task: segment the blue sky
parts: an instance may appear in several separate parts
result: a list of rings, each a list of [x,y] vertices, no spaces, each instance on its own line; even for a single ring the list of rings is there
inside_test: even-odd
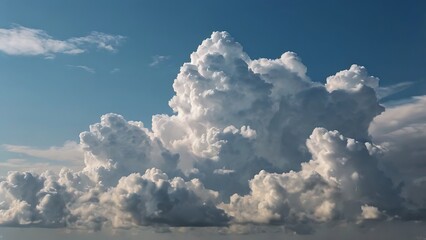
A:
[[[1,143],[44,147],[61,144],[67,140],[77,140],[79,133],[87,128],[88,124],[96,122],[101,114],[112,112],[120,113],[129,119],[141,120],[149,126],[153,113],[171,113],[167,103],[173,94],[172,83],[182,63],[188,60],[189,55],[203,39],[210,35],[212,31],[226,30],[243,45],[246,52],[253,58],[263,57],[275,58],[285,51],[295,51],[308,67],[308,74],[314,81],[325,81],[326,77],[355,63],[366,66],[374,76],[380,77],[382,86],[405,81],[425,81],[426,69],[422,66],[426,60],[424,2],[412,1],[402,4],[397,1],[356,1],[351,2],[333,1],[243,1],[216,1],[208,3],[197,1],[128,1],[124,3],[115,1],[68,1],[64,2],[44,1],[36,3],[21,1],[1,1],[0,18],[1,28],[10,28],[17,24],[25,27],[43,30],[55,39],[63,40],[86,35],[93,31],[126,37],[114,53],[91,49],[86,53],[75,56],[57,54],[54,59],[46,59],[41,56],[10,56],[4,53],[0,54],[2,91],[0,100],[3,113],[0,124],[3,128],[0,138]],[[155,55],[170,56],[168,60],[154,67],[149,66]],[[93,74],[68,65],[85,66],[95,69]],[[110,74],[117,67],[118,73]]]
[[[426,2],[420,0],[398,1],[285,0],[203,1],[192,0],[178,1],[155,0],[97,1],[58,1],[52,0],[32,1],[0,0],[0,160],[0,176],[5,176],[9,170],[31,170],[39,173],[47,169],[56,171],[65,166],[77,171],[86,166],[85,172],[94,183],[102,178],[98,164],[124,157],[133,160],[145,159],[145,151],[133,153],[133,145],[126,145],[128,135],[141,133],[132,124],[114,115],[105,115],[105,121],[90,130],[89,125],[100,122],[100,116],[109,113],[118,113],[128,120],[141,121],[146,128],[147,141],[162,154],[179,154],[178,176],[188,182],[193,176],[199,177],[206,187],[222,193],[214,183],[216,179],[200,173],[205,169],[215,166],[214,173],[238,174],[240,165],[227,162],[231,155],[223,145],[233,141],[245,142],[226,135],[231,132],[248,139],[273,139],[272,135],[263,138],[259,116],[269,116],[266,108],[277,112],[269,120],[271,125],[265,129],[271,130],[277,122],[297,123],[298,113],[313,119],[293,127],[279,125],[277,131],[284,131],[278,141],[281,145],[270,144],[271,151],[261,143],[240,150],[242,159],[253,154],[270,162],[267,167],[251,171],[242,182],[246,183],[262,169],[283,173],[290,170],[301,171],[300,163],[316,157],[315,149],[304,144],[323,131],[312,132],[314,127],[334,127],[344,136],[363,141],[367,139],[383,149],[391,149],[384,159],[376,160],[385,163],[385,172],[394,183],[403,182],[414,183],[401,194],[421,203],[422,196],[414,196],[413,193],[426,187],[424,176],[421,172],[424,167],[424,148],[421,143],[426,137],[426,116],[422,110],[426,103]],[[225,34],[216,37],[238,42],[243,48],[243,59],[250,68],[249,75],[255,72],[262,83],[251,85],[250,79],[228,95],[211,101],[188,100],[187,87],[191,84],[204,97],[214,93],[197,85],[199,81],[193,80],[187,62],[210,71],[220,62],[201,57],[199,62],[190,57],[202,45],[225,58],[239,51],[238,45],[218,50],[202,41],[214,37],[214,31],[226,31],[232,36],[232,40]],[[324,107],[318,115],[313,105],[306,105],[306,109],[292,109],[292,103],[287,106],[290,113],[285,113],[283,100],[276,101],[272,95],[267,97],[261,94],[282,90],[271,76],[282,74],[263,66],[256,70],[256,58],[278,59],[287,51],[295,52],[298,58],[287,55],[287,67],[297,65],[289,73],[285,72],[282,78],[299,79],[310,86],[318,83],[331,94],[333,87],[349,92],[347,97],[334,105],[335,109]],[[111,129],[124,144],[109,145],[101,141],[95,144],[93,139],[103,137],[103,129],[118,122],[129,128],[125,135]],[[253,118],[232,118],[232,113],[247,103],[267,104],[252,112]],[[140,174],[151,167],[160,168],[171,177],[170,166],[150,163],[141,167]],[[369,91],[353,93],[357,83],[374,89],[375,95],[371,98]],[[311,88],[307,94],[313,94],[295,103],[302,105],[321,95]],[[152,124],[152,116],[159,114],[174,115],[169,103],[173,106],[181,116],[158,118]],[[361,78],[351,90],[349,79],[354,71]],[[230,204],[224,211],[235,219],[239,217]],[[413,155],[405,166],[395,158]],[[383,219],[386,214],[378,215],[378,208],[372,207],[373,215],[363,214]],[[200,117],[194,109],[205,108],[204,117]],[[217,161],[211,165],[201,165],[203,159]],[[43,41],[42,49],[32,48],[37,41]],[[355,101],[364,107],[344,104]],[[354,117],[346,117],[353,113],[344,109],[353,107]],[[226,85],[217,87],[211,91],[227,89]],[[114,177],[127,177],[131,172],[126,172]],[[192,106],[191,114],[185,111],[188,104]],[[390,194],[393,190],[389,187],[383,194]],[[375,86],[376,77],[380,79],[380,86]],[[378,103],[387,108],[377,117],[382,110]],[[292,85],[289,91],[300,91]],[[349,84],[338,86],[340,80]],[[289,162],[277,164],[276,159]],[[251,191],[249,196],[255,198],[255,191]],[[226,105],[230,110],[215,105]],[[7,234],[13,234],[10,229],[5,229]],[[16,38],[9,37],[19,31]],[[228,72],[230,80],[235,76]],[[251,96],[259,96],[253,102]],[[188,78],[188,86],[183,79]]]

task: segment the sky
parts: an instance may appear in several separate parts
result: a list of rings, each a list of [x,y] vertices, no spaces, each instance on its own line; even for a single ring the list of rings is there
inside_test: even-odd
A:
[[[271,238],[317,239],[328,238],[327,232],[374,239],[397,226],[402,230],[392,235],[396,239],[409,236],[419,239],[426,238],[423,228],[426,215],[426,161],[426,67],[426,3],[420,0],[400,1],[316,1],[312,0],[258,1],[164,1],[22,1],[0,0],[0,176],[0,238],[8,239],[17,234],[27,234],[46,239],[45,233],[65,234],[73,239],[115,238],[111,232],[119,228],[131,240],[138,231],[148,238],[190,237],[244,239],[268,233]]]

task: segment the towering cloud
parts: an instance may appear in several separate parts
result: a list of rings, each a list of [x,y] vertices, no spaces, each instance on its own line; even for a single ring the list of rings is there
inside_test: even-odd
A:
[[[412,209],[420,209],[421,205],[413,205],[409,195],[397,179],[388,177],[389,172],[383,163],[388,155],[392,137],[380,127],[381,117],[376,118],[373,130],[369,129],[370,124],[385,108],[378,103],[377,96],[379,79],[369,75],[364,67],[356,65],[327,78],[326,85],[311,80],[307,75],[307,68],[294,52],[286,52],[277,59],[251,59],[227,32],[215,32],[203,42],[191,56],[190,62],[183,64],[173,86],[176,93],[168,103],[176,114],[152,116],[152,129],[145,128],[141,122],[128,121],[118,114],[106,114],[87,131],[80,134],[80,145],[84,155],[85,168],[80,171],[62,170],[59,174],[45,173],[41,175],[14,172],[0,182],[0,224],[57,227],[61,226],[98,229],[107,226],[126,228],[149,225],[192,226],[225,226],[231,224],[281,224],[300,232],[312,230],[317,223],[344,221],[355,222],[385,219],[389,216],[412,217]],[[93,42],[93,37],[76,41]],[[416,177],[417,182],[425,181]]]

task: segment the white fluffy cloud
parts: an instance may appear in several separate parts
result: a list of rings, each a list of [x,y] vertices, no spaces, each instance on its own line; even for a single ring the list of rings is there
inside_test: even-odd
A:
[[[250,194],[242,196],[236,194],[231,196],[230,203],[221,205],[229,215],[233,216],[235,221],[239,223],[284,223],[295,228],[295,230],[304,229],[299,225],[305,225],[311,222],[325,222],[342,218],[356,220],[360,214],[366,219],[378,218],[379,214],[377,208],[391,212],[400,208],[401,202],[398,190],[378,167],[378,162],[375,156],[379,151],[376,146],[369,143],[359,142],[350,138],[346,138],[336,131],[328,131],[322,128],[316,128],[307,141],[307,146],[312,156],[312,160],[302,164],[301,170],[297,172],[293,171],[281,174],[262,171],[250,181]],[[375,207],[365,207],[366,203]]]
[[[168,179],[167,175],[157,169],[148,169],[143,176],[138,173],[121,178],[116,187],[104,194],[101,198],[101,203],[107,205],[111,204],[114,216],[114,224],[120,226],[128,227],[128,225],[141,225],[164,224],[175,226],[196,226],[223,225],[228,222],[228,216],[221,210],[216,208],[218,193],[204,188],[203,184],[197,179],[186,182],[181,178]]]
[[[309,80],[306,74],[306,68],[295,53],[289,52],[283,54],[280,59],[274,60],[267,59],[251,60],[243,50],[241,45],[233,40],[226,32],[214,32],[210,39],[205,40],[191,56],[191,62],[184,64],[173,85],[176,94],[169,103],[176,114],[172,116],[158,115],[153,117],[153,131],[166,147],[181,154],[183,161],[199,157],[217,159],[225,142],[220,136],[224,129],[232,125],[237,128],[245,126],[255,131],[257,140],[254,144],[258,155],[282,167],[292,161],[297,163],[289,167],[298,166],[301,160],[309,160],[304,149],[304,141],[316,126],[340,130],[344,135],[368,140],[368,126],[372,119],[384,109],[377,102],[374,90],[360,83],[357,91],[335,90],[328,92],[324,86]],[[353,78],[342,75],[339,80],[352,82]]]
[[[82,173],[74,173],[68,170],[62,170],[58,176],[48,172],[41,175],[35,175],[28,173],[11,172],[0,184],[0,225],[12,226],[21,225],[48,227],[62,227],[67,226],[72,228],[93,229],[99,229],[103,226],[110,226],[120,228],[127,228],[135,226],[159,225],[166,224],[174,226],[196,226],[225,225],[229,220],[227,215],[220,209],[216,208],[218,193],[204,188],[203,184],[196,178],[186,182],[178,177],[171,179],[159,169],[147,169],[144,174],[134,173],[121,178],[116,186],[106,189],[92,181]]]
[[[221,146],[224,142],[218,139],[218,135],[222,132],[224,128],[233,125],[238,128],[245,126],[257,131],[252,125],[259,124],[269,116],[271,101],[269,97],[271,85],[261,80],[259,76],[249,70],[248,64],[249,58],[243,51],[241,45],[234,41],[227,32],[215,32],[198,47],[197,51],[191,54],[191,61],[183,65],[173,85],[176,94],[169,102],[170,107],[177,113],[173,116],[159,115],[153,117],[153,132],[161,139],[165,146],[184,155],[187,151],[194,156],[217,159]]]
[[[21,26],[14,26],[13,28],[7,29],[0,29],[0,51],[10,55],[41,55],[50,58],[54,57],[57,53],[73,55],[80,54],[88,50],[88,48],[92,45],[100,49],[111,51],[116,51],[116,47],[124,40],[124,37],[119,35],[111,35],[99,32],[93,32],[86,36],[71,38],[64,40],[55,39],[46,33],[44,30],[28,28]]]
[[[377,89],[379,85],[379,79],[373,76],[369,76],[367,71],[364,66],[359,66],[354,64],[348,70],[344,70],[337,73],[333,76],[328,77],[325,85],[328,91],[332,91],[340,89],[349,90],[356,90],[364,86],[368,86],[374,89]]]
[[[367,204],[361,206],[362,213],[361,214],[362,219],[378,219],[380,216],[380,212],[377,207],[367,205]]]
[[[277,59],[251,59],[227,32],[215,32],[191,54],[190,62],[184,63],[173,85],[176,95],[168,102],[175,115],[153,115],[151,129],[146,128],[141,122],[128,121],[118,114],[104,114],[99,123],[91,125],[89,130],[80,134],[80,145],[84,155],[84,169],[80,171],[62,170],[59,174],[49,173],[38,175],[14,172],[0,181],[0,224],[99,229],[104,226],[127,228],[144,225],[199,226],[222,226],[230,224],[281,224],[300,232],[311,232],[316,223],[372,221],[396,215],[403,219],[422,219],[420,212],[421,204],[414,205],[403,185],[386,175],[390,171],[383,164],[389,146],[396,142],[392,132],[420,122],[424,116],[413,106],[406,106],[407,117],[390,126],[384,124],[393,110],[386,111],[378,102],[379,79],[369,75],[364,67],[355,65],[328,78],[325,85],[312,81],[307,75],[307,68],[294,52],[286,52]],[[112,40],[105,36],[74,39],[71,43],[78,44]],[[425,181],[418,177],[415,182],[422,185]],[[97,47],[109,49],[106,44]],[[426,126],[415,125],[424,130]],[[405,111],[399,107],[399,114]]]
[[[80,140],[85,156],[85,168],[82,170],[89,175],[93,181],[104,184],[106,186],[114,186],[120,178],[136,172],[144,173],[146,169],[157,167],[168,173],[175,171],[177,163],[179,159],[179,155],[175,154],[171,154],[168,150],[164,149],[160,141],[152,136],[148,129],[144,128],[142,122],[127,122],[122,116],[115,114],[107,114],[101,117],[101,122],[90,126],[90,131],[84,132],[80,134]]]

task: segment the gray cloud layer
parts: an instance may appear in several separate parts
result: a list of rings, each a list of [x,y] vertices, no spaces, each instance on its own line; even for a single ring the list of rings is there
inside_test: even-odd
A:
[[[168,102],[175,115],[153,115],[151,129],[145,128],[142,122],[126,121],[122,116],[110,113],[102,116],[100,122],[90,126],[90,130],[80,134],[80,145],[84,155],[85,168],[81,171],[62,170],[59,174],[48,172],[39,175],[28,173],[13,172],[0,181],[0,224],[11,226],[63,227],[100,229],[105,226],[125,228],[150,225],[189,226],[225,226],[235,224],[279,224],[303,233],[313,231],[316,224],[341,222],[361,222],[378,221],[395,217],[402,219],[423,219],[421,201],[409,194],[415,184],[424,184],[422,177],[401,184],[405,174],[399,159],[392,155],[393,151],[404,153],[402,141],[408,144],[414,140],[407,134],[394,134],[396,126],[386,126],[386,122],[392,118],[378,102],[379,79],[369,75],[364,67],[356,65],[328,77],[325,85],[313,81],[306,75],[307,69],[295,53],[287,52],[277,59],[250,59],[241,46],[227,32],[214,32],[211,37],[205,40],[191,56],[190,62],[184,63],[173,85],[176,95]],[[410,106],[398,108],[407,113],[398,128],[417,126],[424,130],[424,125],[416,125],[424,116],[418,113],[412,118]]]

